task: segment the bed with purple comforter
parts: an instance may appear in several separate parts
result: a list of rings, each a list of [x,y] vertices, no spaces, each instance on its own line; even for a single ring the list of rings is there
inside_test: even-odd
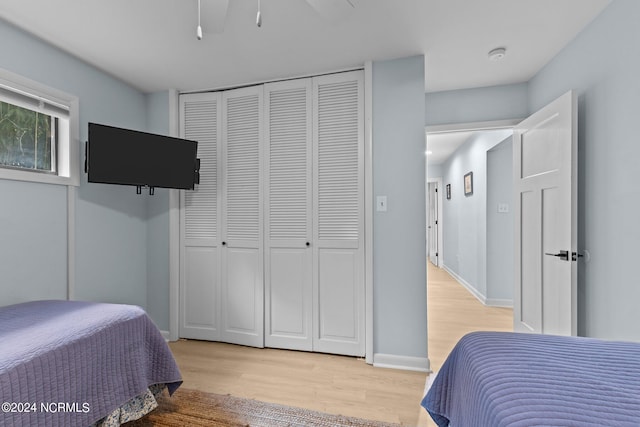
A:
[[[147,392],[150,385],[165,384],[171,394],[181,385],[181,376],[174,359],[160,332],[141,308],[127,305],[69,301],[34,301],[0,308],[0,403],[2,407],[0,414],[0,426],[89,426],[99,421],[133,399]]]
[[[467,427],[595,426],[640,426],[640,343],[616,342],[587,338],[529,334],[489,332],[476,332],[464,336],[454,348],[438,373],[422,403],[438,426]]]

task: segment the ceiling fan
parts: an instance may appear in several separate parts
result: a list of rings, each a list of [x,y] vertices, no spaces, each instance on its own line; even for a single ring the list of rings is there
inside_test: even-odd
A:
[[[202,39],[203,30],[203,26],[207,33],[211,33],[218,34],[223,32],[230,0],[198,0],[198,16],[197,39]],[[315,11],[326,19],[331,22],[337,22],[346,18],[354,9],[358,0],[305,0]],[[262,24],[262,19],[260,9],[260,0],[257,0],[257,11],[256,24],[259,28]]]

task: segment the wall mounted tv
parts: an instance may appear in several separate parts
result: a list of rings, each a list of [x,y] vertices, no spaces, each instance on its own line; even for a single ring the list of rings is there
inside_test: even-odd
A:
[[[199,161],[197,157],[197,142],[193,141],[120,128],[93,123],[89,123],[86,151],[85,169],[88,174],[88,182],[138,186],[138,194],[142,187],[149,187],[151,195],[154,188],[194,189],[194,184],[199,182]]]

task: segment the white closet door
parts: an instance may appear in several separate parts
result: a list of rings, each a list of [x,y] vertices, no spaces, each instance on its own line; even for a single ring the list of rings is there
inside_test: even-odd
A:
[[[221,341],[259,347],[264,347],[264,311],[262,193],[261,187],[262,165],[261,161],[263,106],[263,86],[256,86],[223,92],[223,161],[224,167],[222,184],[223,192],[222,253],[221,259],[222,324]]]
[[[265,111],[267,152],[265,158],[265,229],[265,345],[271,347],[312,351],[312,282],[311,215],[312,207],[311,194],[312,190],[311,133],[312,128],[311,109],[311,79],[296,80],[265,85]]]
[[[200,182],[193,191],[181,191],[180,202],[180,310],[179,337],[209,340],[218,340],[220,336],[220,306],[219,225],[221,196],[218,184],[220,177],[218,163],[221,151],[221,94],[208,94],[180,95],[181,137],[198,142],[198,157],[201,161]]]
[[[314,307],[318,308],[314,316],[314,351],[362,356],[365,352],[364,273],[364,206],[363,169],[364,165],[363,72],[357,71],[313,78],[314,121],[313,126],[313,169],[315,175],[313,193],[314,222],[313,229],[314,273],[313,277]]]

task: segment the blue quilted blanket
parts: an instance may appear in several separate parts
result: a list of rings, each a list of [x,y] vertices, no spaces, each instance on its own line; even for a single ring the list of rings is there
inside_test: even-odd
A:
[[[452,351],[438,373],[422,404],[439,426],[470,427],[594,426],[640,426],[640,343],[616,342],[587,338],[512,333],[476,332],[464,336]]]
[[[143,310],[134,306],[71,301],[35,301],[0,308],[0,426],[87,426],[99,420],[130,399],[142,393],[152,384],[167,383],[171,394],[181,385],[181,376],[174,359],[163,337]]]

